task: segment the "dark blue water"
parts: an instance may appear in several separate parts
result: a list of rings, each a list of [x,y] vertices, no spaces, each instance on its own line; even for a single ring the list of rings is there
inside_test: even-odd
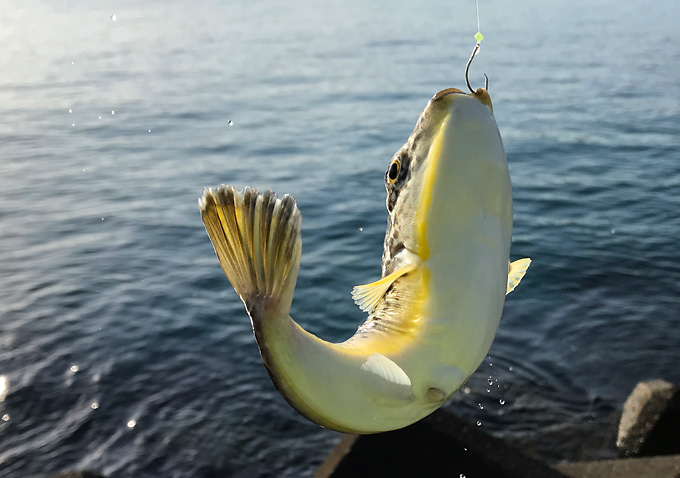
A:
[[[51,2],[35,0],[18,5],[5,2],[0,22],[0,372],[10,384],[0,408],[0,476],[25,476],[90,467],[114,477],[309,476],[340,435],[308,423],[283,401],[265,373],[244,309],[220,269],[198,214],[197,199],[204,187],[227,183],[294,194],[303,215],[303,259],[292,315],[311,331],[329,340],[345,340],[364,318],[348,294],[352,286],[378,278],[385,221],[383,175],[392,154],[404,143],[427,100],[440,89],[463,85],[463,71],[476,31],[474,2],[279,2]],[[497,120],[504,138],[514,186],[515,230],[512,258],[531,256],[535,262],[519,288],[509,296],[497,338],[485,363],[447,407],[546,459],[571,458],[585,437],[600,432],[638,380],[659,376],[680,383],[680,39],[678,2],[546,2],[481,0],[483,46],[470,75],[476,87],[487,72]],[[611,451],[593,448],[583,452],[590,457],[610,456]]]

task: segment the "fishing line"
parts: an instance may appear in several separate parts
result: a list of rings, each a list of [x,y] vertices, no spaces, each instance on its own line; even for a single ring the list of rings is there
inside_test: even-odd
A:
[[[479,1],[475,0],[476,6],[476,13],[478,30],[474,37],[476,41],[476,44],[468,61],[466,66],[465,73],[465,78],[467,86],[471,93],[474,93],[474,91],[470,84],[468,77],[469,69],[472,61],[479,51],[481,42],[484,37],[480,30]],[[488,77],[484,73],[485,79],[485,89],[489,90],[488,89]]]

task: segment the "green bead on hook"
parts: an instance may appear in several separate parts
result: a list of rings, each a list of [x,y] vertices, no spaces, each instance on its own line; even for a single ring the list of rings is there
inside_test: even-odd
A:
[[[465,79],[467,86],[471,93],[474,93],[475,91],[471,86],[468,78],[470,66],[474,58],[480,50],[480,44],[484,37],[479,30],[474,36],[475,40],[476,40],[476,44],[468,61],[466,66],[465,73]],[[486,74],[484,74],[485,78],[485,89],[488,90],[488,78]]]

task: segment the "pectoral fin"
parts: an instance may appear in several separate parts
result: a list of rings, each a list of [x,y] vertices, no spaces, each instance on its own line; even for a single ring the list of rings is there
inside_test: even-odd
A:
[[[383,297],[391,285],[399,278],[407,273],[412,271],[417,267],[416,264],[409,263],[377,281],[369,284],[355,286],[352,292],[352,296],[359,308],[365,312],[369,312],[375,308]]]
[[[507,287],[506,295],[513,291],[520,282],[524,276],[528,268],[531,263],[531,259],[527,258],[523,258],[515,261],[509,264],[508,272]]]

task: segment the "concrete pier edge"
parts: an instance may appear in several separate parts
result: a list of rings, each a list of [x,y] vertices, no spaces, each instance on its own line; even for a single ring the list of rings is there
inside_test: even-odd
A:
[[[344,435],[315,472],[314,478],[343,478],[413,476],[443,476],[473,478],[487,477],[502,478],[568,478],[636,478],[643,477],[666,478],[680,478],[680,454],[645,457],[634,457],[606,460],[549,464],[528,456],[511,444],[490,435],[474,425],[450,413],[440,410],[425,419],[403,429],[374,435]]]

